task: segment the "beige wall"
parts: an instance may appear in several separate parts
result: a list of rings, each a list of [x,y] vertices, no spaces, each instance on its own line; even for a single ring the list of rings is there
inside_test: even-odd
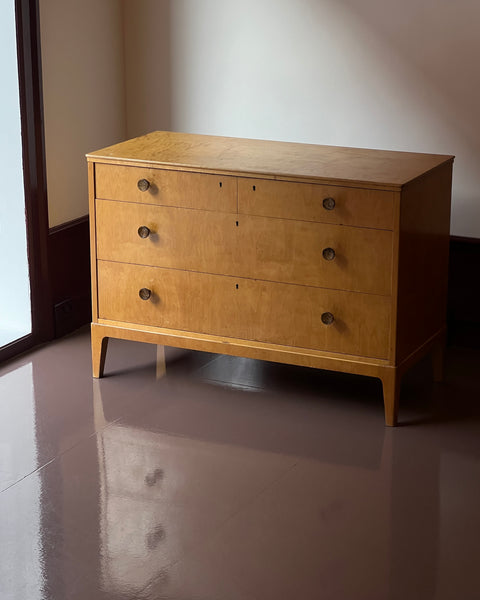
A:
[[[165,68],[165,53],[158,48],[158,40],[128,46],[145,75],[140,78],[141,95],[129,107],[130,133],[139,134],[164,122],[172,129],[181,131],[386,149],[455,154],[452,234],[480,237],[480,74],[476,64],[480,51],[480,2],[473,0],[317,0],[124,0],[126,8],[165,31],[165,14],[169,17],[170,67]],[[141,39],[137,19],[126,19],[127,39]],[[164,111],[165,99],[158,94],[159,80],[170,86],[169,114]]]
[[[50,226],[54,226],[85,215],[88,211],[87,176],[85,153],[117,142],[126,137],[123,25],[123,6],[120,0],[40,0],[40,8],[47,175]]]
[[[480,53],[480,36],[476,33],[480,15],[479,0],[361,0],[133,0],[41,0],[47,151],[51,225],[86,214],[86,184],[84,152],[156,129],[400,150],[455,154],[452,224],[452,234],[480,237],[480,87],[476,58]]]

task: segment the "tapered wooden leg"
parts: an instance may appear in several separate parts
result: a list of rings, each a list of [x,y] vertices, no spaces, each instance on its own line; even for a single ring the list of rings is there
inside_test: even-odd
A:
[[[439,382],[443,381],[444,377],[445,355],[445,344],[443,340],[435,345],[432,351],[432,355],[433,377],[435,382]]]
[[[104,337],[99,329],[92,324],[91,333],[92,357],[93,377],[97,378],[101,378],[103,375],[106,356],[108,343],[108,337]]]
[[[392,368],[390,369],[385,369],[381,377],[383,389],[385,416],[385,422],[387,426],[396,426],[397,424],[401,379],[397,369]]]
[[[166,373],[165,351],[165,347],[162,345],[157,345],[157,349],[156,372],[156,379],[161,379]]]

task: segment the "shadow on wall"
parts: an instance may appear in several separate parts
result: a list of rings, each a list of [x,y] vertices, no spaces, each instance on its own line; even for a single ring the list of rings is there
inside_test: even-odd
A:
[[[480,4],[474,0],[465,0],[458,4],[443,0],[426,0],[398,3],[393,0],[364,0],[360,4],[354,0],[343,0],[344,5],[372,30],[375,38],[408,65],[418,82],[418,87],[413,82],[406,91],[418,97],[418,104],[424,114],[435,114],[437,122],[436,128],[425,136],[426,151],[448,152],[456,154],[454,186],[454,205],[452,217],[452,233],[480,238],[480,210],[478,200],[478,166],[480,158],[480,76],[476,67],[476,57],[480,56],[480,39],[478,35],[478,24],[480,20]],[[440,149],[435,150],[434,143],[439,145]]]
[[[126,81],[126,105],[127,139],[156,130],[172,130],[171,119],[172,106],[171,89],[171,38],[170,33],[171,9],[169,0],[124,0],[125,77]]]
[[[427,0],[399,3],[392,0],[364,0],[360,3],[353,0],[343,0],[344,4],[373,30],[376,36],[385,46],[389,47],[417,72],[419,80],[423,80],[425,87],[437,93],[438,109],[443,104],[445,111],[443,115],[447,123],[451,124],[474,149],[480,151],[480,118],[478,110],[480,103],[480,76],[474,77],[475,57],[480,56],[480,39],[478,35],[478,24],[480,20],[480,4],[474,0],[465,0],[459,4],[443,0],[437,1]]]

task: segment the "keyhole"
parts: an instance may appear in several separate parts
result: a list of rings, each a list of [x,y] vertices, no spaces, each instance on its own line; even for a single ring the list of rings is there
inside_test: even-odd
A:
[[[236,226],[238,227],[239,226],[239,222],[237,220],[236,222]]]
[[[236,289],[239,289],[239,285],[237,283],[236,285]]]
[[[257,190],[256,189],[256,186],[255,185],[251,186],[253,187],[253,191]]]
[[[220,180],[219,185],[219,187],[222,188],[222,183]]]

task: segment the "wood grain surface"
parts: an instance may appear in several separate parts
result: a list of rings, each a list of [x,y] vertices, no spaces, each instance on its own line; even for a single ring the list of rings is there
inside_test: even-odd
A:
[[[239,213],[335,224],[393,230],[393,210],[396,194],[394,192],[326,185],[266,180],[267,179],[238,178],[238,203]],[[324,207],[323,201],[328,198],[334,199],[335,205],[330,211]]]
[[[244,277],[384,295],[391,294],[392,276],[392,232],[386,231],[242,215],[238,216],[222,213],[98,200],[96,213],[98,234],[97,251],[99,259]],[[149,227],[150,233],[147,239],[139,238],[138,229],[143,226]],[[335,253],[333,260],[326,260],[322,252],[330,247]]]
[[[350,148],[250,139],[245,139],[158,131],[87,154],[88,160],[117,163],[178,167],[184,170],[190,168],[206,172],[241,174],[261,174],[276,177],[315,179],[331,182],[367,185],[377,188],[398,190],[402,186],[447,161],[453,161],[453,156]]]
[[[215,275],[102,261],[98,261],[99,291],[99,318],[107,319],[258,341],[380,358],[387,358],[389,338],[390,300],[386,297]],[[333,325],[324,325],[321,319],[323,312],[331,312],[335,318]],[[141,288],[151,289],[151,298],[145,301],[138,296]]]
[[[403,190],[401,201],[401,214],[399,227],[398,282],[397,352],[396,361],[400,362],[426,339],[445,326],[447,302],[449,244],[450,224],[450,195],[452,176],[450,165],[446,165],[434,173],[412,183]]]
[[[154,169],[96,164],[96,198],[169,206],[173,206],[227,212],[237,212],[237,184],[236,179],[232,177],[175,171],[163,169]],[[150,187],[145,191],[140,191],[137,184],[144,179],[148,181]]]

